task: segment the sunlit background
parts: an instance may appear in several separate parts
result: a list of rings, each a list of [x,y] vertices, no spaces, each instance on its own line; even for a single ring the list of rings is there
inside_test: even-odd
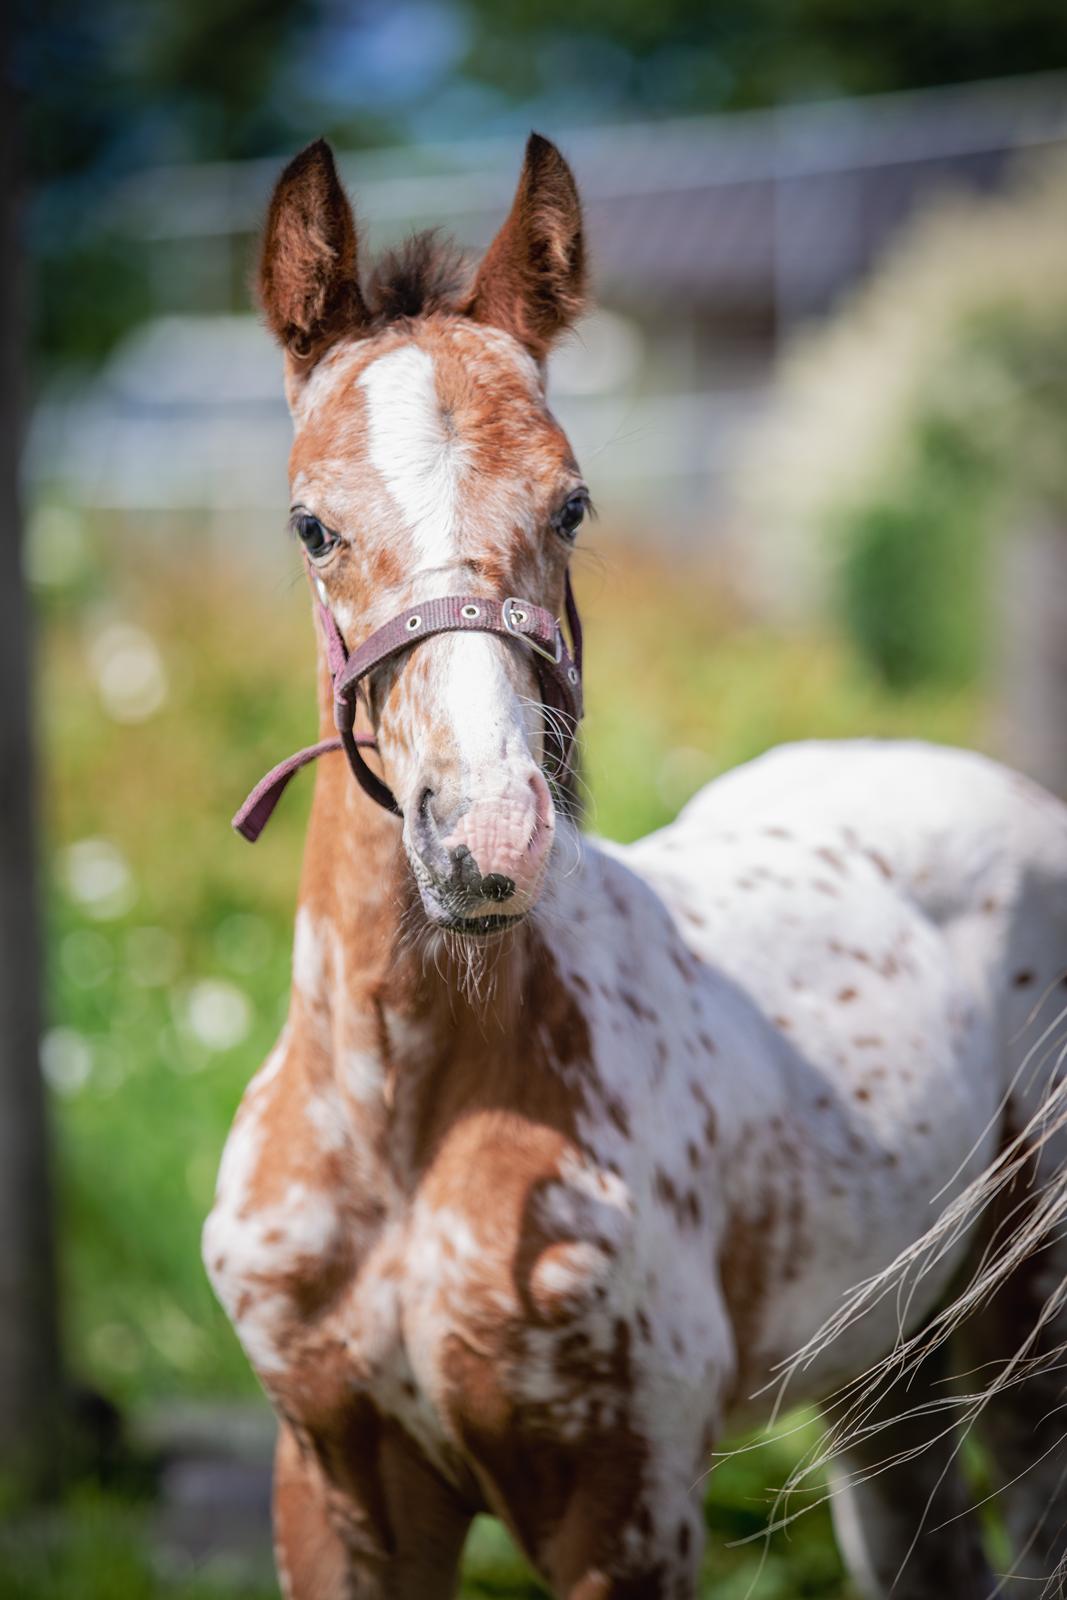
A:
[[[258,226],[279,165],[312,136],[332,138],[370,250],[437,223],[477,250],[505,215],[530,127],[555,138],[572,162],[585,203],[598,306],[551,362],[551,394],[601,511],[575,563],[590,662],[585,761],[596,831],[630,838],[666,820],[702,782],[780,741],[806,736],[912,735],[987,748],[1067,791],[1067,46],[1063,0],[976,0],[932,14],[926,0],[539,0],[536,4],[465,0],[99,0],[34,6],[14,38],[26,190],[21,227],[28,285],[23,567],[34,610],[46,948],[42,1067],[51,1118],[63,1360],[84,1423],[56,1509],[17,1511],[0,1532],[0,1600],[216,1600],[273,1595],[266,1514],[271,1421],[199,1266],[198,1236],[234,1106],[285,1016],[295,883],[311,785],[295,786],[255,854],[229,832],[228,815],[265,766],[314,735],[313,642],[299,556],[285,535],[287,434],[278,355],[256,319],[248,288]],[[768,1543],[751,1543],[805,1438],[793,1419],[775,1438],[709,1473],[707,1593],[729,1600],[847,1595],[824,1508]],[[479,1522],[466,1566],[466,1596],[541,1593],[499,1530]]]

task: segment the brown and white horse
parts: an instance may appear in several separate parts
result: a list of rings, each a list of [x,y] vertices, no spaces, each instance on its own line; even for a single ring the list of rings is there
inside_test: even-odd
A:
[[[1067,812],[1050,797],[983,758],[916,745],[803,745],[775,752],[711,785],[664,831],[626,849],[580,837],[546,772],[567,716],[546,699],[540,657],[502,627],[465,633],[457,623],[377,661],[352,692],[377,741],[378,804],[337,755],[320,764],[297,914],[290,1016],[272,1056],[248,1088],[228,1142],[203,1246],[209,1273],[281,1421],[276,1467],[276,1553],[283,1591],[296,1600],[449,1596],[469,1519],[486,1509],[502,1518],[554,1593],[574,1600],[693,1595],[704,1542],[699,1490],[724,1429],[760,1414],[749,1398],[840,1309],[848,1292],[903,1257],[1046,1102],[1058,1067],[1056,1025],[1067,958]],[[563,615],[567,567],[588,495],[545,393],[545,356],[583,307],[581,209],[569,169],[551,143],[532,137],[512,212],[472,278],[433,241],[418,240],[361,282],[353,218],[325,144],[308,148],[281,176],[267,220],[259,287],[268,323],[285,348],[293,515],[321,606],[322,738],[332,735],[329,643],[346,655],[447,595]],[[903,1421],[871,1408],[850,1435],[835,1508],[846,1558],[867,1594],[975,1600],[996,1588],[964,1492],[937,1385],[952,1341],[912,1365]],[[970,1319],[969,1365],[1007,1360],[1027,1336],[1030,1381],[1005,1383],[981,1413],[1005,1495],[1020,1593],[1035,1594],[1064,1554],[1062,1387],[1045,1356],[1065,1338],[1063,1237],[1019,1263]],[[792,1368],[788,1399],[820,1398],[930,1323],[960,1268],[996,1234],[976,1204],[897,1294],[875,1295]],[[1009,1210],[1055,1186],[1067,1154],[1062,1128],[1049,1137]]]

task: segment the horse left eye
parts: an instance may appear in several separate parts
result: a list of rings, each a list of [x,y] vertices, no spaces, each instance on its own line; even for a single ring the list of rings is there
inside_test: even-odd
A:
[[[554,525],[559,533],[568,540],[573,540],[585,516],[587,503],[584,494],[575,494],[568,499],[555,519]]]
[[[309,556],[320,559],[331,551],[337,543],[336,536],[328,532],[317,518],[305,514],[296,519],[295,530]]]

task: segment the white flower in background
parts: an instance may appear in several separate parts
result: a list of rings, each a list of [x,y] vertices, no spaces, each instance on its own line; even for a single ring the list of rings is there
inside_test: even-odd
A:
[[[106,920],[120,916],[128,910],[136,898],[136,886],[128,864],[122,853],[112,841],[101,838],[87,838],[71,844],[59,856],[59,873],[68,893],[94,920]]]
[[[23,547],[23,566],[26,579],[31,586],[43,588],[60,588],[77,580],[85,569],[87,558],[87,547],[82,519],[69,508],[44,505],[31,517]]]
[[[50,1087],[60,1095],[75,1096],[87,1084],[92,1073],[93,1063],[92,1050],[85,1037],[72,1028],[56,1027],[45,1033],[40,1044],[41,1070]]]
[[[114,720],[123,723],[135,723],[145,720],[156,712],[165,701],[168,687],[166,673],[160,653],[152,637],[140,627],[126,623],[113,623],[103,628],[93,639],[89,648],[89,660],[104,708]]]
[[[182,1010],[182,1020],[187,1031],[201,1046],[210,1051],[223,1051],[233,1048],[246,1038],[252,1023],[252,1010],[247,995],[235,985],[221,979],[204,979],[193,984],[186,993]]]

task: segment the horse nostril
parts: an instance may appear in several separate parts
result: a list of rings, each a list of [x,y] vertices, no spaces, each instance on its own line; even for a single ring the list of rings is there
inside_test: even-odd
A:
[[[515,881],[501,873],[492,873],[482,877],[480,888],[482,897],[486,900],[496,902],[501,902],[510,898],[515,893]]]
[[[458,845],[448,851],[451,864],[451,875],[453,886],[469,893],[477,893],[480,885],[480,876],[477,865],[468,847],[464,845]]]

